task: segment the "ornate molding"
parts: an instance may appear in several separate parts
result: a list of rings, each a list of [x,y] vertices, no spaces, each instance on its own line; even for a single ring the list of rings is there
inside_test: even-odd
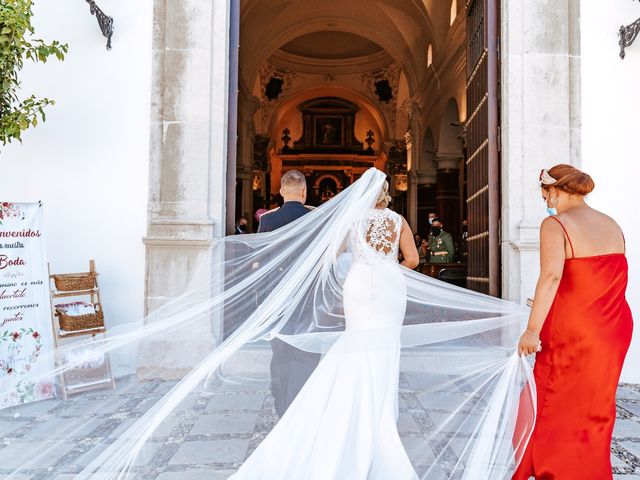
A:
[[[353,58],[343,59],[320,59],[300,56],[288,53],[282,50],[278,50],[272,54],[269,60],[270,63],[281,70],[294,70],[312,74],[318,74],[322,75],[329,72],[336,75],[341,75],[360,74],[364,72],[376,71],[384,67],[393,63],[393,58],[385,51],[378,52],[373,54]]]
[[[407,144],[407,148],[411,148],[414,142],[414,139],[417,139],[419,135],[420,125],[420,106],[418,101],[411,97],[405,100],[400,107],[401,112],[407,117],[408,121],[407,131],[405,134],[405,140]]]
[[[391,65],[375,72],[369,72],[362,74],[361,78],[366,87],[369,96],[383,112],[387,118],[390,129],[389,136],[395,135],[397,99],[401,69],[399,65],[395,63]],[[386,80],[391,88],[392,98],[388,101],[381,101],[378,97],[375,83]]]
[[[640,32],[640,18],[629,25],[624,25],[620,27],[619,32],[620,58],[623,59],[626,57],[625,49],[629,47],[633,44],[637,37]]]
[[[263,127],[269,124],[269,121],[278,104],[282,102],[282,100],[286,98],[292,87],[293,79],[303,76],[295,72],[282,70],[270,64],[267,64],[260,69],[260,82],[261,86],[260,101],[260,105],[262,117]],[[282,88],[280,94],[275,99],[269,99],[266,94],[266,89],[268,84],[272,78],[278,79],[282,81]]]

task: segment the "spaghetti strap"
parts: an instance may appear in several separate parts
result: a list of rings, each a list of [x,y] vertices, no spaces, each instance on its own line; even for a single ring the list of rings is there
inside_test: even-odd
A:
[[[572,257],[570,258],[575,258],[575,254],[572,242],[567,230],[563,223],[556,217],[554,216],[549,217],[552,218],[558,222],[562,228],[567,239],[569,243],[571,250]]]

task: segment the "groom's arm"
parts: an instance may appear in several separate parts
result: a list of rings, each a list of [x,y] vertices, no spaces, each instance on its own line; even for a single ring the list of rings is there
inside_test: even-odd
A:
[[[269,232],[275,229],[273,223],[270,218],[268,218],[271,213],[277,210],[277,208],[264,213],[260,218],[257,233]]]

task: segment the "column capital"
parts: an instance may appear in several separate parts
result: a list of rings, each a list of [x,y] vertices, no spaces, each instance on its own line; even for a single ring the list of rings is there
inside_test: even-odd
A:
[[[437,152],[435,158],[435,159],[438,170],[451,169],[459,170],[460,166],[460,162],[463,158],[463,155],[460,153],[443,153]]]

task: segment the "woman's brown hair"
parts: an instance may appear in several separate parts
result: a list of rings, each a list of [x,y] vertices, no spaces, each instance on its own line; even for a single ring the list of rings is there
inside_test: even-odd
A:
[[[593,191],[595,184],[591,177],[586,173],[568,164],[558,164],[547,171],[550,176],[557,181],[553,184],[543,184],[541,188],[548,189],[552,187],[570,194],[586,195]]]

